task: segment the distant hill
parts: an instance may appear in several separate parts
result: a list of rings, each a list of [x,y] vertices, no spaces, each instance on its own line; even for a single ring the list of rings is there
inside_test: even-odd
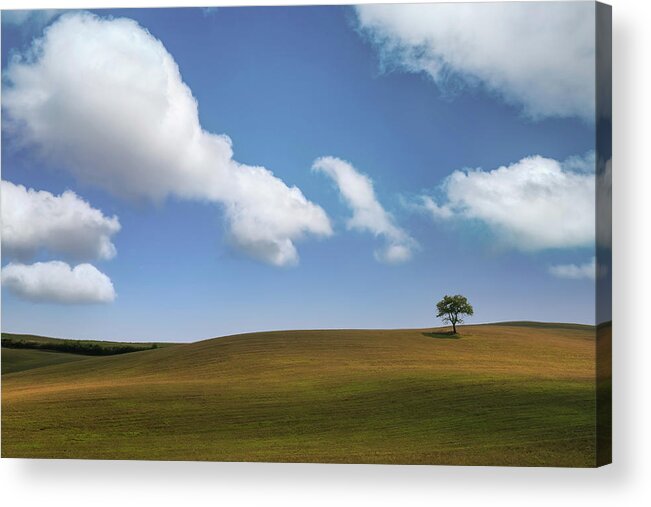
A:
[[[506,321],[504,322],[500,322],[488,324],[486,325],[511,326],[526,327],[546,329],[570,329],[594,331],[595,327],[594,325],[579,324],[571,323],[540,322],[530,321]]]
[[[173,345],[169,343],[124,342],[117,342],[90,340],[75,340],[47,337],[35,335],[6,333],[2,333],[1,344],[3,348],[22,349],[33,349],[63,352],[74,354],[91,355],[110,355],[126,353]]]
[[[285,331],[245,334],[124,354],[94,357],[2,375],[2,457],[11,457],[257,461],[586,466],[595,465],[595,329],[588,326],[510,324],[460,326],[460,337],[450,337],[445,329]]]
[[[30,369],[86,359],[88,356],[77,354],[73,354],[46,350],[2,348],[2,374],[13,373]]]

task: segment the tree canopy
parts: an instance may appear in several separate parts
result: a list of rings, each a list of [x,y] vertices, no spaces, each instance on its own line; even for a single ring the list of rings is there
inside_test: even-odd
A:
[[[461,295],[452,295],[454,296],[445,295],[442,300],[436,304],[437,312],[437,317],[442,318],[443,322],[452,324],[453,328],[453,333],[456,334],[456,325],[463,322],[463,316],[471,316],[474,312],[472,305],[468,302],[467,298]]]

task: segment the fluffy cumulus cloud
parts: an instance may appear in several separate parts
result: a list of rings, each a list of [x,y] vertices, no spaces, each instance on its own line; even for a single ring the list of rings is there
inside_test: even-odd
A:
[[[347,224],[349,229],[370,232],[376,236],[381,236],[386,241],[383,248],[376,250],[375,256],[378,261],[395,264],[407,261],[411,258],[416,242],[402,229],[395,225],[393,218],[380,204],[375,194],[372,181],[368,176],[357,171],[350,163],[335,157],[323,157],[316,160],[313,165],[313,170],[326,174],[335,182],[343,199],[353,214]]]
[[[425,72],[443,89],[457,88],[461,82],[466,86],[482,86],[511,103],[521,106],[526,114],[532,117],[579,117],[593,122],[595,95],[594,77],[595,61],[595,28],[594,5],[588,2],[503,2],[495,3],[384,5],[361,5],[356,7],[359,27],[379,51],[383,65],[413,72]]]
[[[596,260],[594,256],[590,261],[580,265],[574,264],[554,265],[549,268],[549,272],[556,277],[570,279],[586,279],[593,280],[596,278],[597,270]]]
[[[91,303],[105,303],[112,302],[116,297],[113,285],[108,277],[90,264],[81,264],[72,268],[66,263],[58,261],[40,262],[29,265],[17,263],[10,263],[2,269],[1,279],[3,287],[20,297],[35,302],[46,302],[70,304]]]
[[[120,230],[118,217],[107,217],[99,210],[92,207],[72,191],[67,191],[58,196],[46,191],[38,191],[6,181],[1,181],[2,255],[26,261],[42,250],[79,261],[111,259],[116,255],[116,249],[110,238]]]
[[[67,191],[58,196],[46,191],[39,191],[5,181],[1,181],[2,251],[4,257],[21,260],[26,260],[41,252],[77,260],[107,260],[115,257],[116,249],[110,238],[121,229],[118,217],[107,217],[71,191]],[[18,297],[32,301],[70,304],[77,303],[108,303],[115,299],[115,290],[109,277],[90,264],[84,263],[73,267],[62,261],[56,260],[47,262],[39,262],[29,265],[21,263],[10,263],[2,268],[2,286]]]
[[[422,206],[435,220],[469,220],[478,221],[489,227],[502,242],[509,246],[525,251],[594,246],[595,238],[595,172],[585,172],[589,164],[579,162],[574,157],[567,165],[556,160],[533,155],[511,165],[488,171],[478,169],[453,172],[442,184],[443,203],[438,203],[429,196],[423,197]]]
[[[171,196],[219,204],[225,213],[228,234],[233,245],[259,259],[274,265],[291,265],[299,259],[294,243],[307,235],[327,236],[332,233],[330,222],[322,208],[308,200],[298,188],[289,186],[267,169],[239,163],[233,159],[231,140],[227,136],[209,133],[200,126],[196,99],[182,79],[178,66],[161,42],[131,19],[103,19],[88,13],[72,13],[59,17],[33,45],[30,51],[9,61],[5,76],[7,85],[3,92],[3,106],[6,113],[5,127],[25,143],[37,147],[43,156],[67,168],[81,181],[101,187],[118,196],[159,201]]]

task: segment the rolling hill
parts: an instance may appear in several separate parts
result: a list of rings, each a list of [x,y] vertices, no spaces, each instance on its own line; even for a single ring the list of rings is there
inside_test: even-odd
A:
[[[11,373],[47,366],[81,360],[85,359],[85,356],[78,354],[67,353],[45,350],[23,349],[16,349],[3,347],[2,352],[2,374]]]
[[[87,357],[81,360],[6,373],[2,377],[2,457],[12,457],[369,463],[401,463],[548,466],[594,466],[596,458],[595,399],[595,327],[558,324],[543,326],[532,323],[462,326],[459,339],[448,335],[441,329],[284,331],[244,334],[118,355]]]

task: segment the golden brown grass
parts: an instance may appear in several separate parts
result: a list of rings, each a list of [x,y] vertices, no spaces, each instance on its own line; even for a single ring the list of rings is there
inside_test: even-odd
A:
[[[3,456],[213,460],[524,465],[593,466],[595,462],[595,329],[588,327],[539,327],[511,325],[462,326],[460,339],[448,339],[441,330],[346,330],[269,332],[233,336],[117,356],[100,357],[3,375]]]

